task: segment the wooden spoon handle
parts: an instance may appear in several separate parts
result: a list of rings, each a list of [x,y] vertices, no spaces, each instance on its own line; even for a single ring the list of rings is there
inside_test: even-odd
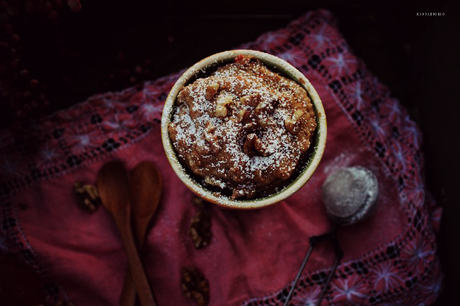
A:
[[[135,306],[136,300],[136,287],[135,287],[130,269],[129,270],[129,266],[126,271],[124,283],[121,296],[120,305],[123,306]],[[142,251],[143,247],[143,241],[138,231],[136,231],[136,240],[138,243],[138,249],[137,249],[139,253]],[[136,228],[137,229],[138,225]]]
[[[142,306],[157,306],[157,305],[154,299],[144,271],[132,236],[132,232],[129,226],[125,226],[126,230],[124,231],[120,231],[125,247],[128,258],[129,269],[131,273],[133,283],[137,292]]]
[[[134,306],[136,301],[136,289],[132,278],[130,269],[128,268],[126,272],[125,277],[124,283],[121,296],[120,305],[123,306]]]
[[[129,267],[126,272],[125,277],[120,303],[121,306],[134,306],[136,301],[136,291]],[[138,248],[137,249],[140,254],[144,246],[145,235],[147,228],[147,222],[138,222],[133,225],[135,225],[135,239],[137,243]],[[141,220],[136,220],[139,221]]]

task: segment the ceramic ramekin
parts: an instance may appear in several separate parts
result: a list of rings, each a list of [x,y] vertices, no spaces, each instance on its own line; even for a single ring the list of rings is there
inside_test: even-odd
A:
[[[313,86],[303,74],[287,62],[280,58],[263,52],[252,50],[231,50],[215,54],[204,59],[195,64],[183,73],[172,88],[165,102],[162,116],[161,129],[163,146],[167,157],[174,171],[183,183],[194,193],[205,200],[223,207],[235,209],[252,209],[261,208],[281,201],[289,197],[301,188],[310,178],[316,169],[321,159],[325,148],[327,133],[327,128],[326,117],[321,100]],[[309,149],[311,153],[308,161],[304,164],[303,168],[299,173],[289,184],[279,191],[265,197],[245,200],[237,200],[213,193],[192,178],[178,159],[169,136],[168,126],[175,107],[176,98],[181,89],[209,67],[230,62],[239,55],[247,55],[255,57],[282,75],[293,80],[306,89],[312,102],[316,114],[317,122],[317,129],[315,138],[312,142],[313,148]]]

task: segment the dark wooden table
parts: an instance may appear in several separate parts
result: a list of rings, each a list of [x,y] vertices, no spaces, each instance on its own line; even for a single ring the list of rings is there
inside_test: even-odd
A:
[[[460,145],[458,122],[459,104],[458,77],[460,42],[458,34],[460,29],[460,3],[454,0],[432,1],[425,0],[406,5],[398,1],[331,0],[325,1],[245,1],[237,0],[223,4],[213,1],[169,1],[161,4],[151,1],[102,1],[83,1],[81,12],[73,13],[63,3],[56,25],[48,19],[25,14],[15,20],[15,32],[20,38],[21,45],[18,71],[27,70],[30,78],[39,81],[39,91],[49,103],[47,113],[73,105],[96,93],[123,89],[180,70],[213,53],[232,48],[253,40],[261,34],[282,27],[309,10],[320,8],[329,9],[337,15],[341,31],[357,56],[363,59],[374,74],[388,86],[422,128],[425,144],[423,148],[426,158],[426,176],[429,190],[444,208],[444,212],[439,240],[439,250],[445,273],[445,290],[436,305],[445,305],[456,296],[456,289],[460,288],[460,266],[457,261],[460,256],[458,240],[460,209],[458,187],[460,170],[456,150]],[[1,127],[5,128],[17,120],[27,127],[27,120],[33,117],[34,110],[22,117],[16,117],[17,111],[11,111],[4,94],[1,101]],[[0,302],[5,294],[5,273],[0,274]],[[417,12],[444,12],[444,17],[417,16]],[[9,275],[22,269],[10,269]],[[9,264],[11,258],[2,260]]]

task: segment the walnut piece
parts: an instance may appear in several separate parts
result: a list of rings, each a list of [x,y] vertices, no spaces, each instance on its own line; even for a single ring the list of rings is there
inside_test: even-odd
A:
[[[240,102],[242,105],[246,105],[252,107],[256,107],[259,103],[261,99],[260,95],[256,93],[257,94],[252,94],[244,96],[240,98]]]
[[[217,92],[219,88],[219,84],[217,83],[213,83],[209,85],[206,90],[206,94],[205,96],[207,100],[211,100]]]
[[[181,269],[181,287],[183,292],[187,297],[191,298],[200,306],[205,306],[209,304],[210,294],[210,289],[208,280],[205,277],[196,267],[185,267]]]
[[[76,198],[77,204],[84,209],[91,211],[95,211],[101,203],[101,199],[100,199],[98,190],[94,185],[86,184],[78,180],[77,180],[74,185],[75,194]]]
[[[228,111],[226,106],[221,104],[217,104],[216,108],[214,113],[216,117],[223,118],[227,116]]]
[[[228,111],[227,108],[229,104],[231,104],[233,99],[231,95],[227,95],[223,94],[218,97],[216,101],[216,108],[214,114],[217,117],[223,118],[227,116]]]
[[[270,155],[266,147],[255,133],[252,133],[247,135],[246,139],[243,145],[243,151],[250,157],[252,157],[256,155],[262,156],[266,156]]]
[[[304,113],[301,109],[297,109],[294,113],[292,117],[288,118],[285,119],[285,126],[286,128],[290,133],[295,135],[299,133],[301,124],[301,118],[304,114]]]
[[[198,209],[195,213],[192,219],[189,230],[189,235],[191,238],[195,249],[200,249],[206,247],[210,242],[212,237],[212,233],[211,229],[212,225],[212,221],[211,216],[206,207],[205,201],[200,198],[194,198],[193,202]]]
[[[205,138],[206,143],[208,144],[212,153],[218,153],[221,149],[221,147],[219,143],[219,138],[215,135],[216,127],[212,125],[212,124],[208,122],[204,132]]]
[[[237,116],[236,121],[240,123],[241,122],[242,122],[245,117],[246,117],[248,112],[243,108],[241,109],[240,109]]]

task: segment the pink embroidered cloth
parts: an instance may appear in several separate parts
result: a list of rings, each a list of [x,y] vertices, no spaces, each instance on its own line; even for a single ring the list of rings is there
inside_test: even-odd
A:
[[[1,184],[1,252],[16,255],[39,274],[49,303],[61,299],[72,301],[76,305],[118,305],[127,264],[127,259],[114,223],[103,207],[92,213],[85,212],[76,203],[72,187],[76,180],[94,184],[97,172],[103,163],[116,158],[122,160],[129,169],[142,160],[151,160],[160,168],[164,183],[164,193],[147,238],[143,261],[148,278],[160,306],[196,305],[180,291],[181,267],[197,267],[210,282],[210,305],[282,305],[308,247],[308,238],[331,229],[331,222],[326,216],[320,192],[322,184],[328,175],[344,166],[365,166],[378,177],[380,192],[376,213],[364,221],[338,230],[338,237],[344,256],[321,305],[380,305],[385,304],[414,305],[434,303],[442,284],[442,274],[437,257],[435,235],[439,225],[441,210],[425,191],[420,133],[416,125],[389,91],[352,52],[337,28],[337,21],[331,13],[320,10],[305,14],[282,29],[262,35],[255,41],[238,47],[261,50],[283,58],[303,72],[317,90],[323,102],[328,122],[328,140],[323,160],[310,181],[296,194],[284,201],[263,209],[250,211],[233,211],[211,206],[212,239],[207,247],[196,251],[188,234],[191,219],[196,210],[192,203],[192,194],[173,173],[162,149],[159,124],[164,100],[180,72],[148,83],[141,89],[130,88],[123,91],[97,95],[78,105],[50,116],[45,122],[33,128],[34,139],[27,142],[17,142],[7,131],[1,134],[0,148]],[[296,289],[291,305],[309,305],[317,299],[333,261],[333,248],[325,242],[315,249]]]

